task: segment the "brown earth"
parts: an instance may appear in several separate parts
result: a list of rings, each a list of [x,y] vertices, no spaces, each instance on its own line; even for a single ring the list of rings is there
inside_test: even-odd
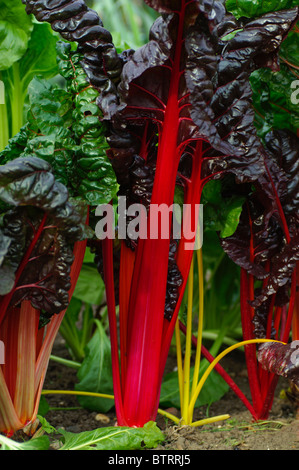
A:
[[[299,421],[296,417],[296,410],[291,401],[285,396],[285,392],[288,388],[288,383],[280,378],[271,412],[267,421],[258,423],[253,422],[252,417],[243,404],[231,390],[219,402],[212,404],[209,408],[209,417],[229,413],[230,419],[203,427],[175,426],[159,414],[156,422],[165,434],[165,442],[157,449],[169,450],[299,450]],[[114,410],[103,417],[95,412],[90,412],[79,407],[76,397],[64,395],[47,395],[47,401],[52,409],[46,414],[47,421],[57,429],[62,427],[67,430],[75,433],[91,430],[103,426],[113,426],[116,422]],[[73,390],[76,379],[76,371],[63,365],[50,361],[44,389],[53,389]],[[222,360],[221,364],[225,368],[248,398],[250,397],[246,371],[242,352],[237,351]],[[62,340],[58,339],[55,344],[53,353],[59,356],[67,356],[67,352]],[[206,417],[207,409],[205,408],[196,411],[195,419],[200,419]],[[171,409],[172,414],[179,411]],[[172,367],[170,362],[167,367]]]

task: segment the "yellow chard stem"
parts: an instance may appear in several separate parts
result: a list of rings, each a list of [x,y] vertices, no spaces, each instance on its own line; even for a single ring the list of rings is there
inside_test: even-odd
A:
[[[189,408],[189,416],[192,416],[196,400],[206,380],[213,369],[218,362],[226,355],[233,350],[248,344],[260,343],[271,342],[282,342],[278,341],[269,339],[253,339],[251,340],[243,341],[235,344],[229,347],[219,354],[210,364],[203,375],[198,384],[196,388],[195,392],[190,401]]]
[[[186,343],[184,361],[184,367],[183,374],[184,378],[183,389],[183,398],[182,421],[183,424],[189,424],[189,415],[188,411],[189,407],[190,387],[190,369],[192,338],[192,323],[193,317],[192,313],[193,301],[193,296],[194,274],[193,270],[194,268],[194,261],[192,257],[189,277],[188,282],[188,296],[187,315],[186,338]]]
[[[54,390],[43,390],[41,394],[43,395],[58,394],[66,395],[85,396],[98,397],[103,398],[110,399],[114,400],[114,395],[101,393],[94,392],[80,391],[76,391]],[[163,410],[159,409],[158,410],[159,414],[160,414],[172,420],[174,423],[179,424],[180,420],[175,416],[173,414]]]
[[[198,328],[197,341],[195,361],[193,380],[192,382],[191,397],[195,394],[196,388],[198,381],[200,367],[201,357],[202,335],[203,322],[204,304],[204,288],[203,271],[202,248],[196,252],[197,258],[198,271],[199,283],[199,305],[198,324]]]
[[[183,374],[182,355],[181,342],[179,324],[179,319],[177,319],[175,327],[176,350],[177,358],[178,377],[179,389],[180,399],[180,403],[181,411],[183,408],[183,379],[184,381]]]
[[[94,392],[80,391],[60,390],[43,390],[41,394],[44,395],[52,395],[59,394],[66,395],[85,396],[96,397],[101,398],[114,399],[114,395]]]
[[[197,421],[191,423],[191,426],[196,427],[205,425],[221,421],[231,418],[229,414],[223,414],[225,415],[220,415],[213,417],[207,418]]]

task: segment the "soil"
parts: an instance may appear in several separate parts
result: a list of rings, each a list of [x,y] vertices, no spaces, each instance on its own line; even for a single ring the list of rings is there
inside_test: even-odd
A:
[[[289,386],[288,382],[280,378],[271,412],[267,421],[257,423],[253,421],[250,414],[234,392],[230,391],[218,402],[211,405],[208,410],[204,408],[196,411],[195,419],[200,419],[206,417],[208,411],[209,417],[229,413],[230,419],[201,427],[181,426],[174,425],[159,414],[156,422],[165,435],[165,442],[156,449],[161,450],[178,450],[182,451],[207,450],[299,450],[299,421],[294,404],[286,396],[285,392]],[[45,416],[48,422],[57,429],[62,427],[68,431],[77,433],[83,431],[93,430],[102,426],[113,426],[116,422],[114,410],[103,416],[97,413],[86,410],[79,407],[76,397],[65,395],[47,395],[46,399],[51,408]],[[66,366],[50,361],[44,387],[46,389],[54,389],[73,390],[76,382],[76,371]],[[250,396],[243,352],[235,351],[220,362],[249,400]],[[54,346],[53,354],[62,357],[69,357],[62,338],[58,337]],[[170,358],[168,365],[168,371],[175,365]],[[170,409],[172,413],[178,415],[178,410]]]

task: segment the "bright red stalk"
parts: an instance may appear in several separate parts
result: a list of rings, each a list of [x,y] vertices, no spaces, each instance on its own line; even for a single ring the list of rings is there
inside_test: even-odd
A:
[[[249,292],[249,283],[248,278],[249,276],[244,269],[241,269],[240,294],[241,318],[243,334],[243,339],[248,340],[253,338],[252,321],[252,309],[247,301],[251,298]],[[247,345],[245,348],[245,354],[251,392],[253,402],[253,406],[257,413],[262,406],[261,393],[258,375],[258,366],[256,356],[256,349],[255,345]]]
[[[122,242],[121,250],[120,269],[119,304],[120,330],[120,348],[122,352],[121,357],[122,385],[122,389],[124,392],[125,383],[124,379],[126,375],[127,365],[127,347],[128,341],[127,337],[128,329],[128,314],[130,298],[130,289],[134,269],[135,259],[135,253],[131,249],[126,246],[125,242]]]
[[[295,340],[299,340],[299,291],[297,291],[295,301],[293,318],[292,329],[292,339]],[[297,262],[296,271],[297,284],[299,281],[299,262]]]
[[[196,241],[194,240],[187,240],[183,233],[179,245],[177,257],[177,264],[183,278],[183,283],[179,291],[179,298],[172,318],[170,322],[165,319],[164,321],[163,338],[164,338],[160,362],[160,379],[161,383],[165,367],[169,349],[171,342],[175,326],[187,282],[194,250],[190,249],[186,250],[186,245]],[[200,204],[203,185],[201,176],[202,158],[202,140],[196,143],[196,150],[193,157],[192,175],[186,189],[185,204],[194,207]],[[192,222],[197,226],[198,222],[198,218]],[[157,402],[156,409],[158,408],[158,400]],[[157,398],[159,398],[159,393]]]
[[[279,377],[262,369],[256,358],[256,347],[253,345],[246,345],[245,350],[246,360],[253,405],[259,419],[267,419],[273,402],[274,394]],[[281,314],[282,308],[274,308],[274,297],[270,305],[268,315],[268,324],[272,324],[273,310],[277,313],[274,319],[274,325],[278,335],[278,339],[284,342],[288,342],[291,329],[293,315],[296,299],[296,271],[293,272],[289,305],[286,314],[286,320],[284,323],[280,320],[284,319]],[[249,303],[252,298],[250,284],[253,280],[253,276],[247,274],[245,270],[241,268],[241,316],[244,341],[254,338],[252,323],[252,308]]]
[[[127,424],[124,416],[120,374],[120,372],[118,342],[115,305],[115,291],[114,284],[113,261],[113,240],[108,238],[103,241],[103,254],[104,276],[104,280],[106,287],[108,315],[109,317],[110,333],[112,367],[114,391],[114,398],[119,427],[120,426],[126,426]]]
[[[170,243],[170,238],[164,239],[160,236],[156,239],[149,238],[139,241],[136,253],[136,269],[134,269],[130,299],[128,323],[134,326],[128,332],[127,363],[124,394],[124,410],[128,424],[142,426],[148,421],[155,418],[157,391],[160,387],[160,360],[163,337],[164,314]],[[165,110],[164,120],[159,138],[157,164],[149,214],[148,234],[150,231],[150,224],[153,205],[165,204],[168,208],[173,204],[175,186],[180,154],[177,147],[179,127],[179,104],[178,99],[179,93],[181,52],[183,36],[184,7],[180,14],[177,44],[175,54],[167,104]],[[133,289],[138,283],[138,289]]]

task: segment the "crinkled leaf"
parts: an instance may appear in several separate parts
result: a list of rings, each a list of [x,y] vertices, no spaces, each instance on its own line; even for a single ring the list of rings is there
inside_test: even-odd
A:
[[[112,118],[108,140],[111,148],[109,154],[120,185],[120,192],[148,205],[153,188],[156,162],[167,141],[167,148],[177,148],[170,154],[169,169],[174,165],[175,151],[180,162],[178,177],[190,178],[189,166],[184,163],[191,159],[202,159],[202,179],[217,178],[226,173],[233,173],[238,182],[254,181],[262,172],[262,146],[257,136],[254,124],[254,113],[251,106],[252,93],[249,83],[250,73],[262,65],[276,70],[279,46],[298,17],[298,9],[270,14],[241,26],[226,12],[222,1],[188,2],[181,0],[170,2],[166,0],[148,0],[146,4],[163,14],[151,28],[149,42],[136,51],[125,51],[119,56],[113,45],[111,36],[103,27],[97,15],[86,7],[84,1],[70,2],[66,9],[62,0],[56,2],[55,8],[50,9],[46,1],[42,0],[37,4],[32,0],[23,0],[29,13],[33,13],[39,21],[46,21],[67,40],[78,42],[84,68],[90,81],[100,92],[97,102],[107,120]],[[224,42],[219,38],[237,29],[237,33]],[[84,187],[85,192],[92,188],[94,184]],[[188,186],[186,178],[183,183],[187,192]],[[178,282],[177,289],[181,284],[181,278],[177,276]]]
[[[222,240],[222,247],[232,260],[248,272],[253,275],[258,279],[265,279],[268,275],[264,264],[275,255],[282,244],[283,236],[274,220],[267,221],[267,210],[263,206],[253,195],[246,203],[240,217],[240,222],[237,229],[233,235]],[[252,238],[253,242],[249,243]]]
[[[280,288],[289,287],[294,269],[299,256],[299,246],[298,199],[299,189],[298,166],[298,138],[292,133],[280,130],[269,133],[266,137],[266,152],[264,156],[265,171],[255,184],[255,191],[249,195],[241,217],[239,226],[233,236],[222,241],[223,248],[232,259],[249,273],[258,279],[267,279],[265,286],[257,295],[251,305],[258,307],[272,295],[278,292]]]
[[[89,431],[76,434],[59,429],[63,437],[63,445],[60,450],[129,450],[135,450],[147,448],[151,449],[157,447],[158,444],[164,441],[164,435],[154,422],[148,422],[142,428],[122,427],[106,427],[97,429],[93,431]]]
[[[0,167],[0,199],[11,207],[2,215],[1,224],[1,238],[8,248],[2,261],[0,272],[3,279],[1,290],[1,305],[15,305],[24,300],[30,300],[35,308],[43,310],[49,314],[58,313],[68,306],[69,299],[68,292],[70,288],[70,269],[73,262],[73,247],[75,242],[81,240],[87,236],[84,226],[84,220],[86,216],[79,206],[79,212],[69,201],[67,189],[60,183],[56,181],[47,162],[36,157],[20,157]]]
[[[225,4],[228,11],[230,11],[236,18],[243,17],[249,17],[247,18],[257,17],[267,13],[280,10],[287,9],[297,6],[297,0],[227,0]]]
[[[186,193],[192,189],[191,162],[201,161],[202,180],[217,178],[232,172],[238,183],[253,181],[263,172],[262,145],[257,136],[254,124],[254,112],[251,104],[252,94],[248,79],[253,70],[262,64],[277,69],[277,54],[280,43],[297,18],[297,10],[267,16],[248,23],[232,38],[224,42],[219,38],[239,25],[225,12],[221,2],[187,3],[178,1],[177,4],[158,2],[151,4],[159,11],[175,13],[164,15],[157,19],[150,31],[150,42],[131,55],[129,60],[124,64],[118,89],[120,104],[113,114],[114,131],[108,139],[111,147],[110,157],[121,185],[121,191],[133,199],[148,203],[151,199],[157,162],[168,159],[168,169],[174,169],[180,157],[178,180],[182,174],[182,184]],[[141,185],[132,185],[132,179],[140,174]]]
[[[270,70],[266,69],[261,69],[256,71],[251,75],[250,80],[253,92],[253,104],[256,112],[255,119],[258,135],[263,138],[271,129],[285,129],[296,133],[299,123],[299,108],[293,95],[295,91],[291,84],[297,79],[287,65],[281,62],[280,69],[274,73]]]
[[[297,262],[299,259],[299,228],[298,231],[287,245],[283,246],[282,250],[272,259],[272,268],[269,275],[267,284],[260,295],[258,295],[252,303],[253,306],[259,306],[271,296],[277,292],[281,287],[289,285]]]
[[[24,8],[19,0],[2,0],[0,14],[0,70],[6,70],[22,57],[26,51],[33,27],[32,18],[27,15]]]
[[[266,370],[277,375],[285,377],[295,383],[295,385],[299,386],[299,341],[295,340],[287,344],[275,343],[266,343],[259,346],[258,353],[258,360],[262,367]]]
[[[292,217],[296,217],[298,220],[299,204],[299,140],[297,136],[291,132],[282,130],[276,130],[267,134],[265,138],[266,147],[271,154],[276,166],[271,172],[272,174],[272,180],[276,179],[275,183],[280,200],[286,217],[290,222]],[[263,181],[261,180],[259,185],[263,186]]]
[[[34,78],[28,87],[30,107],[28,114],[28,124],[9,143],[0,156],[4,162],[17,156],[36,156],[50,163],[57,180],[66,185],[71,195],[93,205],[109,202],[117,192],[118,188],[114,172],[106,154],[107,145],[105,137],[105,128],[101,122],[101,114],[96,102],[99,93],[90,86],[85,73],[80,64],[81,54],[72,53],[70,45],[65,43],[58,43],[59,67],[60,72],[67,81],[67,89],[64,90],[44,79]]]
[[[34,14],[38,21],[43,22],[49,22],[53,30],[59,33],[67,41],[79,43],[79,51],[83,54],[82,61],[85,71],[92,85],[98,89],[101,93],[98,98],[101,103],[105,103],[105,107],[112,109],[117,101],[115,84],[119,78],[123,63],[123,59],[119,55],[112,41],[112,37],[109,31],[104,28],[101,20],[96,12],[88,8],[84,0],[70,0],[66,6],[64,0],[56,0],[54,7],[48,4],[48,0],[42,0],[37,3],[33,0],[21,0],[26,6],[26,12]]]
[[[21,128],[19,133],[15,136],[9,140],[8,145],[3,150],[0,154],[0,164],[3,165],[8,162],[16,158],[20,157],[26,147],[28,138],[27,137],[27,131],[26,127],[22,128]]]
[[[254,115],[251,106],[251,91],[248,81],[250,73],[260,66],[261,60],[266,61],[270,67],[276,68],[276,55],[281,39],[285,38],[297,15],[297,10],[267,16],[249,23],[229,41],[214,43],[217,30],[222,32],[231,21],[230,17],[225,17],[225,12],[216,2],[212,8],[208,1],[205,5],[197,7],[202,10],[193,26],[189,27],[186,34],[186,57],[182,51],[181,67],[185,72],[180,81],[179,91],[175,99],[181,103],[180,114],[180,123],[177,144],[182,146],[192,140],[201,140],[208,141],[212,148],[203,143],[203,152],[206,158],[203,166],[204,174],[209,175],[233,172],[240,181],[253,180],[261,173],[261,146],[253,124]],[[158,19],[152,28],[149,43],[134,53],[129,61],[123,67],[121,83],[118,88],[120,103],[118,112],[113,116],[119,128],[130,130],[130,126],[152,120],[158,124],[164,121],[164,105],[167,106],[170,91],[168,87],[172,73],[178,73],[172,64],[176,50],[174,37],[181,20],[177,15]],[[194,22],[194,5],[186,10],[184,21]],[[122,157],[118,147],[115,151],[115,160]],[[213,34],[209,32],[208,27],[214,28]],[[157,74],[156,79],[152,81],[153,73]]]
[[[247,176],[260,174],[259,160],[261,153],[261,148],[253,124],[253,112],[251,106],[251,92],[248,86],[248,79],[253,70],[260,67],[262,60],[264,65],[276,69],[276,55],[280,40],[285,37],[296,16],[295,11],[281,14],[270,14],[248,23],[228,41],[221,45],[221,54],[217,56],[218,51],[212,38],[202,31],[202,24],[198,21],[198,28],[194,27],[187,39],[188,60],[187,65],[187,83],[190,93],[192,108],[191,117],[198,126],[201,133],[207,127],[208,137],[213,147],[221,151],[220,139],[227,144],[223,148],[224,153],[222,157],[214,153],[211,159],[207,161],[208,173],[231,171],[236,174],[241,173],[243,182]],[[231,19],[228,15],[218,26],[219,32],[231,25]],[[188,49],[188,44],[192,45],[192,49]],[[280,22],[283,15],[285,22]],[[201,49],[196,45],[200,43]],[[229,152],[229,157],[224,154]]]

